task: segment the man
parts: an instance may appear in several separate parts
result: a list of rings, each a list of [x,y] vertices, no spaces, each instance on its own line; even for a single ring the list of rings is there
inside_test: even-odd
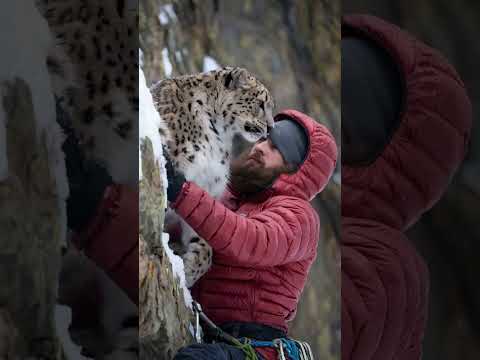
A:
[[[309,203],[327,184],[335,166],[337,154],[336,142],[326,128],[298,111],[288,110],[275,116],[275,125],[268,137],[260,140],[249,150],[232,162],[231,169],[231,179],[228,190],[221,201],[216,201],[194,183],[186,181],[170,167],[168,195],[172,207],[213,249],[214,254],[212,268],[193,286],[192,295],[202,306],[207,316],[228,333],[236,337],[244,337],[268,341],[286,336],[289,322],[293,317],[310,268],[315,258],[320,232],[318,215]],[[244,359],[244,353],[230,344],[216,343],[189,346],[180,351],[174,359]],[[261,348],[259,352],[267,359],[276,359],[276,350]]]

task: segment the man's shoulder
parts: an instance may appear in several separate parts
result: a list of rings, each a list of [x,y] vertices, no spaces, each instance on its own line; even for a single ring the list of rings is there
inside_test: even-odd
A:
[[[265,203],[264,209],[274,207],[285,207],[294,210],[302,211],[316,214],[316,212],[309,201],[302,199],[298,197],[285,195],[272,195]]]

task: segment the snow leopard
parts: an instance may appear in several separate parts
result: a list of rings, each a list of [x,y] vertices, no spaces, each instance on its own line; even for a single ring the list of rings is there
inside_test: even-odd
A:
[[[252,143],[265,136],[273,125],[273,113],[274,103],[269,91],[259,80],[244,68],[236,67],[226,67],[220,69],[194,75],[189,75],[163,80],[155,84],[151,89],[154,104],[163,121],[159,129],[159,133],[174,168],[183,173],[187,180],[192,180],[215,198],[219,198],[225,190],[229,174],[229,166],[235,146]],[[189,226],[170,211],[167,215],[166,222],[180,221],[182,225],[181,248],[175,248],[184,261],[187,286],[191,287],[200,277],[208,271],[212,261],[212,251],[209,245],[194,232]]]
[[[115,182],[138,188],[138,1],[124,0],[34,0],[37,7],[49,26],[54,42],[46,63],[51,76],[52,86],[57,104],[57,121],[75,135],[82,152],[88,160],[98,162],[104,166]],[[138,359],[138,307],[116,289],[112,281],[94,265],[82,260],[70,247],[63,259],[58,301],[71,306],[73,321],[70,331],[73,340],[82,347],[83,352],[94,358],[109,359]]]

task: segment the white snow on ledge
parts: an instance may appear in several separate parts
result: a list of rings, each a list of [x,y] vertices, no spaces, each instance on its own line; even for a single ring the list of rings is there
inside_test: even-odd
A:
[[[147,137],[149,138],[152,143],[154,155],[159,164],[161,172],[164,168],[164,161],[162,143],[158,131],[162,120],[159,115],[154,106],[152,96],[147,86],[145,76],[143,70],[139,67],[139,179],[142,180],[142,167],[140,146],[142,141]],[[164,177],[165,186],[167,182]],[[161,175],[166,177],[166,174]]]
[[[187,288],[186,284],[184,266],[183,259],[173,253],[168,244],[169,239],[169,235],[166,233],[162,233],[162,243],[166,253],[172,265],[172,270],[175,276],[179,278],[179,282],[184,294],[184,299],[185,303],[188,308],[192,309],[192,298],[190,292]]]
[[[158,161],[164,186],[164,192],[166,195],[167,187],[167,182],[165,170],[165,160],[163,156],[163,151],[161,139],[158,132],[162,119],[154,107],[152,95],[146,84],[145,76],[142,69],[139,67],[139,145],[147,137],[151,140],[155,159]],[[185,303],[192,310],[192,300],[191,295],[186,286],[184,267],[183,260],[179,256],[175,255],[168,245],[169,235],[163,232],[162,237],[162,242],[168,257],[172,266],[172,270],[175,276],[179,278],[180,286],[183,290]],[[139,180],[143,179],[142,170],[141,152],[139,146]]]
[[[88,360],[92,359],[81,355],[81,347],[75,344],[72,340],[70,336],[68,328],[71,322],[72,313],[70,308],[66,306],[62,305],[55,305],[55,320],[56,332],[59,337],[61,343],[66,356],[68,360]]]
[[[170,77],[172,73],[173,67],[170,61],[169,56],[169,52],[167,48],[163,48],[161,52],[162,56],[163,66],[164,64],[164,69],[166,77]]]
[[[216,60],[211,57],[207,55],[207,56],[204,57],[203,62],[203,72],[206,72],[219,69],[221,67]]]
[[[140,47],[139,50],[139,65],[142,69],[144,65],[144,56],[143,52]]]
[[[161,25],[166,25],[170,23],[170,21],[174,21],[177,19],[172,4],[166,4],[162,6],[161,5],[158,16]]]

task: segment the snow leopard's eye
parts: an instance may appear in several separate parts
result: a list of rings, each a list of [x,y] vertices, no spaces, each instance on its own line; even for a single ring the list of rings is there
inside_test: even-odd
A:
[[[261,110],[265,112],[265,104],[263,101],[260,103],[260,108],[263,109]]]

